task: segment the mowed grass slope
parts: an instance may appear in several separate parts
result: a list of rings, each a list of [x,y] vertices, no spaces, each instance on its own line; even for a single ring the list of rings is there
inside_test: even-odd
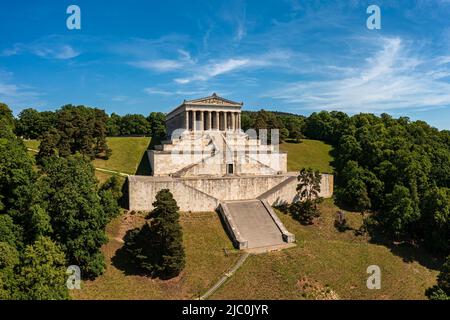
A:
[[[108,147],[112,149],[112,155],[108,160],[96,159],[92,162],[95,167],[116,171],[128,174],[135,174],[142,159],[145,155],[145,153],[152,139],[148,137],[108,137],[107,140]]]
[[[112,150],[112,155],[108,160],[98,159],[93,160],[94,167],[129,174],[136,174],[141,163],[146,155],[146,151],[150,143],[151,139],[150,137],[107,137],[107,144]],[[96,176],[100,182],[106,181],[113,173],[96,170]],[[40,142],[37,140],[23,140],[28,149],[38,150]],[[36,155],[36,151],[28,151],[32,155]],[[125,178],[120,177],[121,181]]]
[[[107,137],[108,146],[112,149],[112,155],[109,160],[95,159],[93,162],[94,167],[131,174],[135,174],[147,149],[150,144],[151,138],[147,137]],[[333,159],[330,153],[332,147],[324,142],[313,140],[302,139],[299,143],[284,143],[280,145],[280,150],[288,152],[288,171],[298,171],[305,167],[311,167],[319,170],[324,173],[331,173],[333,170],[331,163]],[[36,150],[39,148],[39,141],[35,140],[24,140],[27,147]]]
[[[110,241],[102,248],[107,266],[105,273],[92,281],[83,281],[81,290],[72,290],[72,298],[77,299],[196,299],[218,280],[237,260],[241,253],[233,249],[231,242],[223,229],[217,213],[210,213],[182,213],[180,221],[183,229],[183,239],[186,255],[186,267],[178,277],[168,280],[161,280],[131,273],[118,266],[115,259],[117,251],[123,246],[123,237],[126,231],[142,224],[144,220],[142,215],[138,214],[133,215],[127,214],[117,218],[108,226],[107,231]]]
[[[300,171],[302,168],[311,167],[323,173],[332,173],[333,169],[331,165],[333,158],[330,153],[333,147],[321,141],[303,139],[298,143],[284,143],[280,145],[280,150],[283,151],[288,152],[288,171]]]
[[[342,299],[425,299],[424,293],[425,289],[435,284],[438,272],[422,265],[410,257],[415,256],[429,262],[433,261],[431,256],[415,248],[406,247],[401,249],[402,255],[396,253],[386,246],[371,243],[366,236],[355,236],[354,231],[338,232],[334,226],[334,218],[337,209],[329,198],[321,206],[322,216],[315,225],[305,226],[279,211],[278,215],[288,230],[296,235],[297,246],[283,251],[251,256],[232,278],[210,298],[215,299],[326,299],[332,297]],[[366,285],[368,275],[366,271],[369,265],[378,265],[381,269],[381,290],[369,290]],[[347,213],[347,219],[352,229],[358,229],[363,221],[359,213]]]

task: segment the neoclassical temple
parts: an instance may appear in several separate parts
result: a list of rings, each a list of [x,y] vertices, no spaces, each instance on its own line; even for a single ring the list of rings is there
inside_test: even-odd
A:
[[[183,128],[192,131],[209,131],[213,130],[228,131],[233,131],[240,130],[241,126],[241,108],[244,104],[221,98],[214,93],[210,97],[191,100],[184,100],[182,104],[166,115],[166,124],[169,137],[175,129]]]
[[[278,150],[278,144],[267,144],[258,139],[256,135],[250,136],[241,130],[241,109],[243,104],[220,97],[214,93],[210,96],[193,100],[186,100],[167,115],[166,124],[169,138],[149,152],[149,159],[152,169],[152,176],[171,176],[175,177],[241,175],[249,174],[254,175],[265,175],[285,173],[287,169],[287,154]]]
[[[241,130],[241,109],[243,105],[212,94],[208,97],[192,100],[186,100],[167,115],[166,122],[168,138],[147,152],[152,171],[152,176],[128,176],[128,188],[129,210],[148,211],[152,210],[156,195],[161,189],[170,189],[181,211],[201,212],[218,210],[222,216],[225,225],[236,247],[240,249],[259,250],[272,250],[291,245],[296,237],[287,230],[271,206],[289,203],[298,200],[297,185],[297,172],[287,172],[287,154],[279,151],[277,144],[267,144],[252,133],[246,133]],[[321,196],[331,198],[333,185],[333,175],[322,175]]]

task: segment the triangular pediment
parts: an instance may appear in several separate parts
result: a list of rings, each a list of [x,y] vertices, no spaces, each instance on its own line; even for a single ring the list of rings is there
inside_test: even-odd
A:
[[[221,97],[214,93],[212,95],[207,97],[191,100],[185,101],[185,104],[202,105],[218,105],[237,106],[242,106],[242,103],[232,101]]]

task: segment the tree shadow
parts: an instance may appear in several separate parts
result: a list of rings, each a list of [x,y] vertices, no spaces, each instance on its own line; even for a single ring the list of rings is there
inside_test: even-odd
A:
[[[334,226],[338,232],[343,233],[347,231],[352,231],[356,232],[357,230],[351,227],[345,222],[343,223],[336,220],[334,222]]]
[[[285,141],[286,143],[299,144],[303,143],[302,139],[287,138],[286,140],[285,138]]]
[[[154,246],[156,233],[150,231],[151,228],[147,229],[147,232],[141,232],[145,228],[145,224],[142,228],[136,228],[127,231],[124,237],[125,244],[120,248],[116,250],[115,254],[111,260],[112,264],[126,275],[134,275],[146,277],[154,279],[167,280],[174,278],[178,275],[169,274],[163,271],[152,268],[150,269],[146,269],[140,265],[140,261],[133,256],[129,249],[133,249],[127,243],[133,242],[132,237],[134,235],[135,246],[139,247],[144,249],[138,253],[147,256],[144,264],[153,266],[160,265],[163,258],[163,253],[158,251],[158,249]]]
[[[343,232],[349,230],[353,230],[355,236],[367,235],[369,239],[368,242],[372,244],[381,245],[389,249],[391,253],[401,258],[404,262],[409,263],[416,262],[429,269],[439,271],[445,259],[445,256],[431,253],[422,242],[415,242],[408,239],[405,239],[401,241],[394,241],[384,233],[376,226],[371,226],[370,223],[368,225],[364,225],[357,229],[351,227]],[[339,204],[335,202],[335,205],[340,209],[350,212],[355,212],[353,209],[345,205]],[[363,214],[363,219],[368,218],[370,213]],[[335,227],[338,222],[335,220]]]
[[[422,242],[416,242],[407,239],[399,241],[394,241],[376,229],[372,229],[368,231],[370,237],[369,241],[370,243],[384,246],[389,249],[391,253],[401,258],[404,262],[409,263],[416,262],[429,269],[439,271],[444,261],[445,257],[440,255],[433,255],[425,246]]]
[[[126,244],[116,250],[115,255],[111,259],[113,266],[122,271],[125,275],[129,275],[150,276],[136,264],[132,255],[128,252]],[[126,234],[124,240],[128,236],[132,230],[128,230]]]
[[[140,230],[139,228],[135,228],[127,231],[123,239],[125,243],[123,246],[116,250],[115,254],[111,260],[112,264],[118,269],[122,271],[126,275],[132,275],[143,276],[151,278],[158,278],[158,276],[149,272],[149,271],[144,269],[139,266],[139,264],[130,252],[127,243],[129,243],[131,236],[136,230]]]

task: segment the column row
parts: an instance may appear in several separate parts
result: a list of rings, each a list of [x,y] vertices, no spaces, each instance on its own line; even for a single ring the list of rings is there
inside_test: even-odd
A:
[[[213,130],[219,130],[224,131],[231,130],[233,131],[240,130],[241,126],[241,117],[240,112],[212,111],[185,110],[185,128],[192,131]]]

